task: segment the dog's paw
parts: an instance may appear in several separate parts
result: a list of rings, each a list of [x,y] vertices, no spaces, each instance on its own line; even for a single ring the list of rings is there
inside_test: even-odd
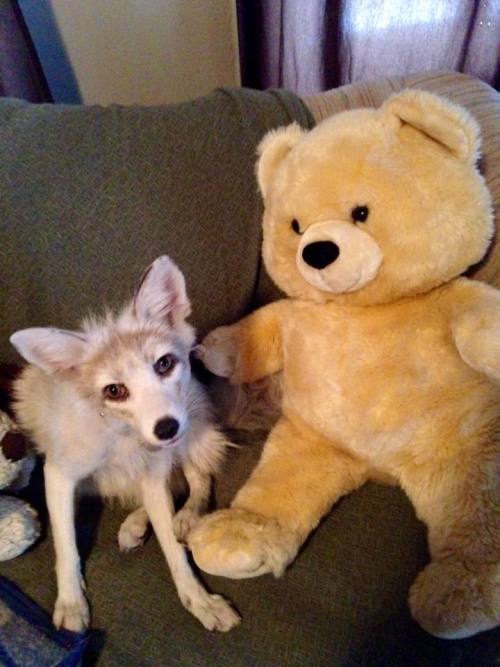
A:
[[[211,594],[201,588],[192,594],[183,593],[179,596],[185,608],[196,618],[200,621],[205,628],[211,631],[215,631],[226,632],[240,623],[241,619],[239,615],[222,596],[215,594]]]
[[[53,616],[53,622],[57,629],[63,628],[75,632],[82,632],[89,626],[89,607],[84,595],[81,591],[79,594],[71,598],[66,598],[58,597],[55,606]]]
[[[232,578],[248,578],[270,573],[279,577],[296,555],[299,544],[294,535],[282,529],[277,521],[237,508],[216,512],[201,519],[199,524],[188,536],[188,545],[198,566],[204,571],[210,574]]]
[[[148,520],[142,516],[138,516],[136,512],[134,512],[127,517],[123,522],[120,527],[118,535],[118,543],[121,551],[126,552],[141,546],[145,541],[148,530]]]
[[[238,344],[236,332],[234,326],[223,326],[217,328],[206,336],[199,348],[198,355],[208,370],[218,376],[228,378],[234,373],[237,364]]]
[[[195,527],[200,522],[200,514],[192,508],[188,507],[183,507],[180,511],[176,513],[173,519],[173,529],[176,539],[182,544],[186,544],[188,536]]]

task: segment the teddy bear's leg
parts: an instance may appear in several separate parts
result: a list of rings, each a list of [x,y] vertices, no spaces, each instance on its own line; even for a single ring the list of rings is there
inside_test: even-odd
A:
[[[77,632],[84,630],[89,624],[89,611],[87,602],[83,592],[83,581],[80,570],[80,562],[76,542],[74,519],[74,498],[77,481],[60,470],[58,466],[51,463],[47,460],[44,467],[46,499],[49,513],[56,557],[57,597],[53,617],[55,627],[61,627]]]
[[[282,417],[270,434],[260,461],[250,478],[238,493],[229,509],[216,512],[203,518],[187,539],[196,562],[202,570],[213,574],[235,578],[245,578],[270,573],[279,576],[296,555],[299,548],[334,502],[366,481],[367,473],[365,465],[334,446],[303,424]]]
[[[414,504],[419,517],[427,523],[431,563],[419,574],[410,591],[409,602],[413,617],[431,634],[448,639],[463,638],[500,625],[500,459],[490,446],[487,462],[476,454],[470,457],[461,456],[452,462],[406,476],[403,484]]]

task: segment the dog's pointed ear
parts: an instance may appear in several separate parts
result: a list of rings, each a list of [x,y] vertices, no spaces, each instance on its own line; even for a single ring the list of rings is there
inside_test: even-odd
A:
[[[76,366],[84,361],[88,348],[87,340],[83,333],[53,328],[38,327],[21,330],[14,333],[10,338],[11,343],[26,361],[48,372],[64,371]]]
[[[474,162],[478,159],[480,150],[480,132],[478,124],[467,110],[437,95],[422,90],[405,90],[400,93],[392,95],[381,107],[382,112],[394,116],[403,124],[410,125],[418,130],[431,139],[445,147],[450,153],[463,162]]]
[[[164,255],[156,259],[146,270],[136,291],[133,302],[133,309],[136,316],[141,320],[166,321],[173,326],[187,317],[191,311],[191,306],[186,291],[184,276],[177,266],[168,256]]]
[[[256,165],[256,172],[259,188],[265,200],[270,183],[279,166],[291,150],[305,135],[308,132],[301,127],[295,122],[287,126],[272,130],[266,134],[259,144],[257,151],[259,158]]]

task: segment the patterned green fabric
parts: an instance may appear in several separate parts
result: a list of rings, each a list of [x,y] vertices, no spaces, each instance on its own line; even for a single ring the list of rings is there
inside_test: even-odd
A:
[[[117,547],[117,533],[127,511],[116,505],[103,507],[98,500],[84,499],[77,516],[79,542],[92,613],[93,633],[85,664],[103,667],[498,667],[499,632],[494,631],[463,641],[436,640],[413,623],[406,602],[408,588],[427,560],[424,526],[416,520],[410,503],[399,489],[370,484],[340,501],[311,537],[295,562],[279,580],[269,576],[239,581],[203,576],[210,589],[231,599],[243,617],[242,624],[225,635],[209,633],[181,606],[156,538],[151,537],[142,548],[122,554]],[[56,593],[52,544],[49,531],[33,550],[2,564],[2,572],[47,611],[52,609]],[[243,483],[262,451],[254,434],[235,435],[243,447],[232,450],[216,485],[217,506],[225,506]],[[41,480],[38,474],[25,494],[44,518],[46,512],[42,497]]]
[[[115,306],[127,299],[146,266],[161,253],[169,253],[185,273],[193,307],[193,321],[202,335],[217,324],[237,320],[249,306],[258,280],[261,204],[254,176],[255,148],[266,130],[295,121],[309,127],[313,121],[299,98],[281,91],[221,90],[203,98],[171,107],[99,107],[32,105],[16,100],[0,100],[0,360],[15,358],[7,339],[15,329],[52,324],[68,328],[77,326],[83,316],[104,304]]]

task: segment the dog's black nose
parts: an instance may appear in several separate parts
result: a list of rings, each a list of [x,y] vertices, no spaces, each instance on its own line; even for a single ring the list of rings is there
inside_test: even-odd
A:
[[[179,422],[174,418],[170,417],[166,417],[158,421],[155,426],[154,431],[155,436],[160,440],[168,440],[172,438],[177,434],[179,427]]]
[[[322,269],[335,261],[338,257],[340,253],[339,248],[336,244],[330,241],[318,241],[307,245],[303,248],[302,255],[304,261],[309,265],[316,269]]]

